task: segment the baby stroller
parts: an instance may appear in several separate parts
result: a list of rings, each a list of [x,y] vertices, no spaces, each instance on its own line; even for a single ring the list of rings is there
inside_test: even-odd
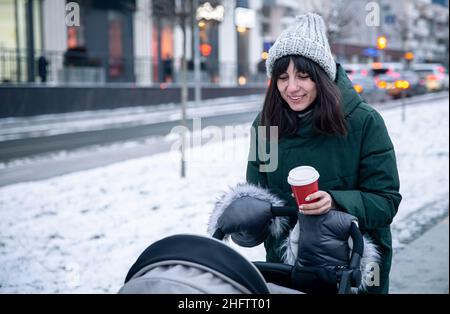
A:
[[[348,232],[351,248],[347,265],[331,266],[311,266],[299,257],[294,257],[294,263],[251,262],[222,241],[230,236],[238,245],[251,246],[261,243],[271,229],[275,230],[288,221],[289,217],[304,218],[298,216],[297,208],[284,207],[282,202],[261,188],[246,184],[237,186],[233,191],[220,198],[210,218],[209,231],[212,237],[196,235],[182,234],[167,237],[152,244],[142,253],[130,269],[119,293],[177,293],[184,294],[197,293],[220,294],[266,294],[279,293],[342,294],[355,293],[363,284],[361,268],[365,240],[356,224],[351,222]],[[258,202],[270,200],[268,207],[262,208]],[[298,232],[291,232],[291,236],[298,237]],[[243,217],[242,212],[251,214]],[[306,246],[298,245],[300,250]],[[256,229],[259,236],[254,236]],[[267,217],[262,219],[256,217]],[[248,202],[249,197],[253,198]]]

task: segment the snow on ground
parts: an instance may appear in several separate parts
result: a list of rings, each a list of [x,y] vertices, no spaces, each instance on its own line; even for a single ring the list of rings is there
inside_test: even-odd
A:
[[[78,148],[66,150],[53,151],[40,154],[33,155],[26,157],[22,157],[0,162],[0,170],[28,165],[34,165],[45,162],[64,161],[68,159],[75,158],[82,156],[89,156],[93,154],[104,153],[111,153],[113,154],[118,151],[142,147],[148,147],[148,145],[157,145],[167,141],[169,136],[165,136],[152,136],[139,138],[123,142],[116,142],[85,146]]]
[[[151,243],[169,235],[181,233],[205,234],[208,217],[217,196],[229,187],[244,180],[249,137],[243,136],[237,138],[217,141],[194,149],[188,154],[187,178],[181,179],[179,175],[179,154],[177,150],[144,158],[130,160],[112,165],[37,182],[15,184],[0,189],[0,292],[45,293],[115,293],[120,287],[129,268],[143,250]],[[449,176],[449,108],[448,99],[406,108],[406,122],[401,122],[401,108],[382,111],[396,150],[401,181],[402,203],[393,225],[394,246],[400,247],[415,230],[409,222],[411,216],[416,221],[430,220],[448,210]],[[243,249],[230,244],[251,260],[264,260],[264,251],[262,246],[251,249]],[[218,140],[220,134],[217,129],[208,129]],[[430,206],[436,200],[440,206]]]

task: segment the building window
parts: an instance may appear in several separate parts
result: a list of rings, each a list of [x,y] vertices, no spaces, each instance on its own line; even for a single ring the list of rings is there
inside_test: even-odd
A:
[[[68,27],[67,33],[68,35],[68,48],[70,49],[74,48],[78,46],[77,31],[76,27]]]
[[[124,67],[124,63],[123,44],[122,35],[123,21],[122,16],[120,13],[112,11],[108,11],[109,31],[109,66],[108,73],[110,77],[114,78],[119,77],[123,73]]]

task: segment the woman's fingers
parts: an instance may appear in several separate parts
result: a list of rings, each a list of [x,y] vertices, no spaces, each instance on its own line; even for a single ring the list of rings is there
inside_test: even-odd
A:
[[[304,199],[307,201],[311,201],[312,203],[303,204],[299,206],[299,212],[308,215],[317,215],[327,213],[331,208],[333,204],[331,196],[326,192],[320,190],[316,192],[309,195]]]
[[[323,198],[327,193],[319,190],[319,191],[313,193],[309,195],[305,198],[305,201],[312,201],[319,198]]]
[[[331,209],[332,201],[331,196],[327,193],[323,191],[319,191],[314,193],[313,193],[308,196],[307,199],[311,200],[316,200],[315,202],[307,204],[304,204],[300,206],[299,207],[300,212],[306,215],[314,215],[323,214],[327,212]]]
[[[300,205],[305,207],[303,208],[307,210],[309,210],[316,209],[323,206],[328,202],[332,203],[331,202],[331,197],[325,192],[320,191],[309,195],[309,199],[314,202],[311,203]]]
[[[300,205],[300,209],[303,210],[307,211],[310,210],[316,210],[326,205],[331,202],[325,198],[323,198],[313,203]]]
[[[318,215],[327,213],[330,209],[330,207],[328,206],[323,206],[318,209],[312,210],[305,210],[301,211],[302,214],[307,215]]]

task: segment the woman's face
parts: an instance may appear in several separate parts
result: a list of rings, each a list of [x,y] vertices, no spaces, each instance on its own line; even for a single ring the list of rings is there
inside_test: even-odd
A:
[[[298,73],[291,59],[289,65],[286,71],[280,75],[277,81],[277,87],[282,97],[293,111],[302,111],[308,108],[316,98],[317,94],[316,84],[311,79],[307,73],[299,72]]]

